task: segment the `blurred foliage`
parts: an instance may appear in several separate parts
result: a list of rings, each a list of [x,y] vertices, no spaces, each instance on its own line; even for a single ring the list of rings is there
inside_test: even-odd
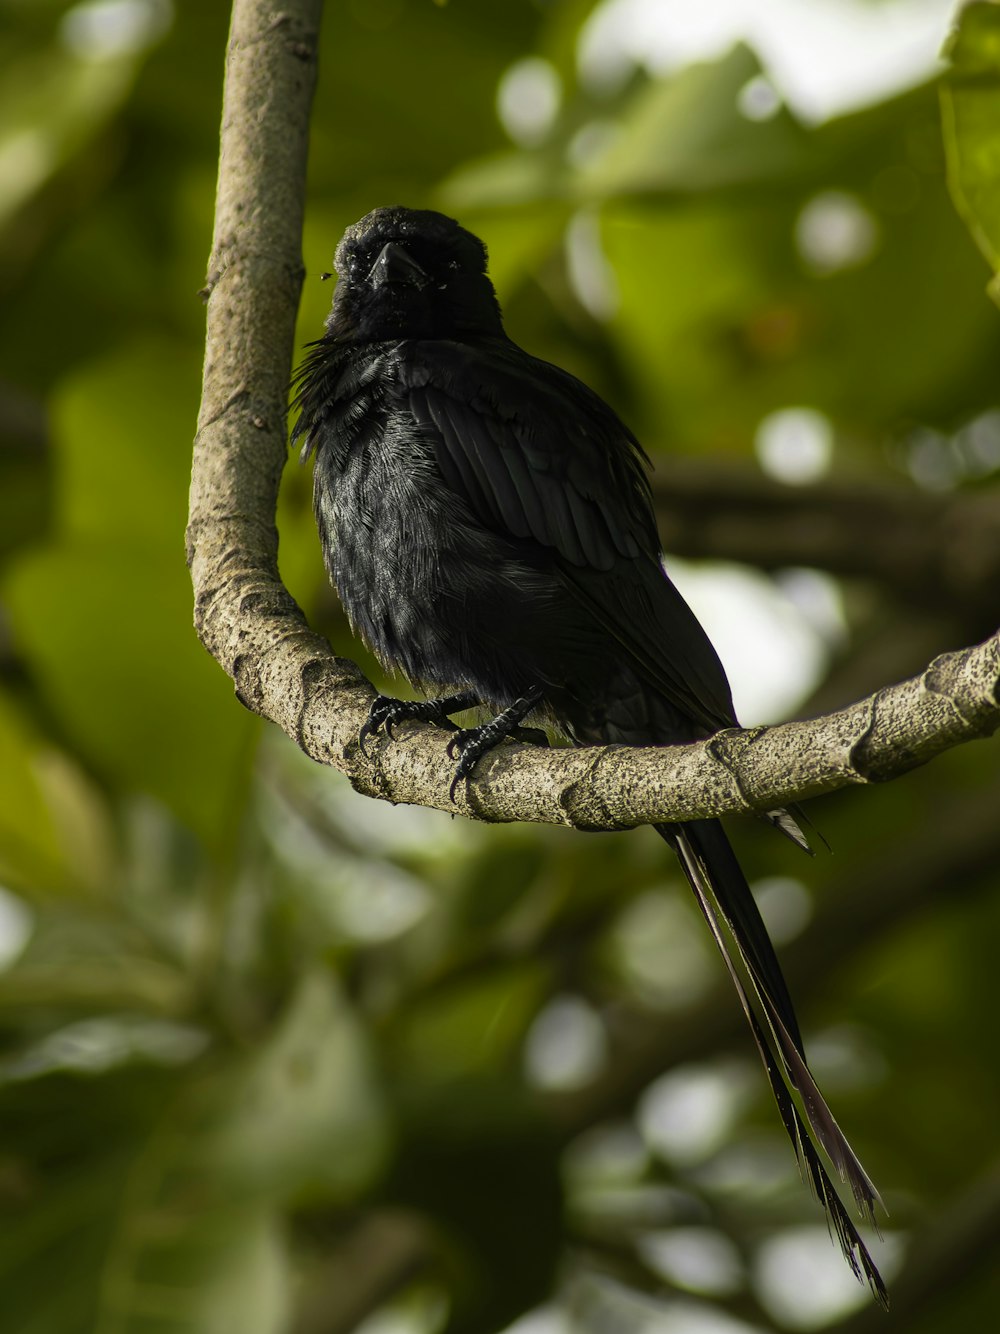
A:
[[[943,91],[943,104],[952,193],[981,250],[994,270],[1000,269],[1000,158],[993,129],[1000,81],[1000,11],[996,4],[979,2],[968,6],[948,48],[952,69]]]
[[[0,1283],[4,1330],[14,1334],[334,1334],[344,1330],[493,1332],[544,1305],[543,1330],[695,1331],[827,1326],[867,1330],[863,1306],[796,1174],[721,969],[659,843],[643,834],[589,838],[543,827],[489,829],[364,801],[238,707],[227,681],[194,640],[183,552],[186,482],[197,396],[227,14],[221,5],[151,0],[68,6],[60,0],[0,3],[0,341]],[[677,454],[753,470],[763,421],[805,406],[829,427],[828,481],[997,506],[999,318],[983,291],[1000,249],[1000,5],[966,8],[942,90],[927,84],[814,127],[768,96],[767,72],[747,46],[656,79],[639,68],[611,87],[580,77],[576,42],[594,1],[347,0],[328,9],[313,135],[300,343],[318,332],[330,295],[317,281],[344,226],[377,204],[443,206],[485,237],[512,335],[596,385],[637,428],[667,477]],[[815,813],[836,854],[807,862],[764,830],[735,830],[799,998],[816,1071],[892,1209],[882,1264],[896,1276],[897,1310],[879,1330],[988,1329],[1000,1299],[997,1155],[996,942],[1000,937],[996,748],[971,746],[879,791],[839,793]],[[823,640],[817,700],[898,678],[987,630],[961,605],[925,616],[890,585],[824,583],[846,620]],[[358,655],[322,575],[305,473],[290,465],[281,501],[282,571],[293,593],[340,652]],[[559,82],[553,118],[515,144],[497,115],[497,89],[512,67]]]

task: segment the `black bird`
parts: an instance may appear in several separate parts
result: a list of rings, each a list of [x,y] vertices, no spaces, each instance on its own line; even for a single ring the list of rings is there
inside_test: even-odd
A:
[[[295,404],[301,411],[292,439],[304,438],[303,459],[315,452],[314,501],[325,564],[353,627],[387,670],[400,672],[433,697],[413,703],[378,697],[360,740],[407,717],[451,725],[448,715],[479,704],[496,716],[479,727],[453,730],[448,753],[459,756],[452,792],[484,752],[535,713],[576,743],[674,744],[694,741],[737,724],[725,671],[701,625],[663,571],[643,449],[604,400],[570,374],[525,352],[505,335],[482,241],[439,212],[378,208],[347,230],[336,252],[337,284],[325,336],[313,344],[297,376]],[[742,871],[718,820],[654,826],[676,853],[736,987],[803,1174],[822,1203],[852,1271],[886,1304],[885,1286],[825,1168],[810,1129],[872,1225],[878,1193],[836,1123],[808,1069],[796,1015],[774,951]],[[774,811],[772,821],[801,840],[791,816]]]

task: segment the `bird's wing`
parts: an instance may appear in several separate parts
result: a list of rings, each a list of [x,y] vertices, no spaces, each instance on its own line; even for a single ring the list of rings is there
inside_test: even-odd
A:
[[[471,501],[479,519],[495,529],[554,548],[567,563],[584,568],[610,569],[618,555],[631,557],[656,549],[656,529],[639,445],[602,400],[569,374],[525,354],[508,340],[493,339],[476,344],[441,341],[408,344],[402,369],[412,411],[420,422],[437,430],[440,439],[439,462],[447,482]]]
[[[441,341],[402,344],[399,350],[398,383],[411,412],[435,443],[438,466],[447,485],[466,499],[479,522],[503,535],[550,549],[569,594],[582,601],[647,683],[708,732],[734,724],[731,697],[723,668],[705,632],[659,565],[659,543],[643,452],[638,442],[603,400],[570,374],[528,355],[507,340],[491,339],[478,344]]]

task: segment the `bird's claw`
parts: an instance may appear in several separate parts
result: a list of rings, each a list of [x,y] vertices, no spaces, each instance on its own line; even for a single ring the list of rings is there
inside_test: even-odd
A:
[[[386,735],[391,739],[393,735],[393,724],[401,718],[396,708],[404,702],[379,694],[372,703],[367,720],[360,729],[358,739],[362,754],[369,759],[367,744],[368,739],[384,729]]]
[[[471,774],[480,756],[511,735],[523,735],[526,740],[544,739],[544,734],[532,729],[521,729],[519,723],[537,702],[541,692],[535,689],[494,718],[478,726],[458,729],[450,720],[447,714],[461,711],[474,705],[478,701],[470,692],[433,700],[409,701],[378,695],[371,704],[368,718],[359,731],[359,747],[368,759],[367,741],[381,730],[391,739],[394,725],[409,719],[436,723],[454,731],[445,749],[449,759],[458,760],[449,791],[451,801],[455,802],[458,785]]]
[[[391,740],[394,736],[393,727],[402,721],[414,720],[434,723],[444,728],[455,729],[447,715],[449,711],[457,711],[469,707],[474,701],[471,696],[460,695],[428,700],[401,700],[379,694],[371,704],[368,718],[359,731],[359,745],[363,754],[369,758],[366,742],[381,730]]]
[[[492,745],[492,739],[484,736],[491,724],[485,724],[479,727],[458,729],[448,742],[446,750],[449,759],[459,758],[449,790],[450,799],[454,804],[458,787],[471,773],[478,759]]]
[[[536,687],[520,698],[497,716],[476,727],[456,729],[447,746],[447,754],[450,759],[460,756],[449,790],[450,799],[453,803],[458,785],[469,776],[481,756],[506,739],[520,732],[520,724],[524,718],[535,706],[541,697],[541,689]]]

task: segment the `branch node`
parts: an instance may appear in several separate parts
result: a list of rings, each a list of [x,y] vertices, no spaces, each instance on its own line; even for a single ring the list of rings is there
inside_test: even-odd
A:
[[[741,773],[750,750],[754,743],[767,735],[770,730],[766,725],[758,725],[747,729],[727,728],[709,738],[706,743],[706,752],[728,777],[731,786],[741,798],[744,810],[751,811],[755,809],[755,803],[748,791]],[[758,798],[757,807],[761,804]]]
[[[199,422],[196,437],[196,442],[203,433],[221,419],[234,407],[243,400],[249,398],[249,387],[242,381],[237,387],[227,398],[220,407],[213,412],[206,420]]]
[[[609,786],[608,779],[598,776],[602,767],[610,766],[612,770],[611,788],[617,786],[614,777],[617,759],[630,748],[620,745],[609,745],[587,749],[585,764],[574,779],[563,787],[557,798],[558,807],[564,813],[567,824],[580,831],[591,832],[628,829],[634,826],[612,810],[603,794]]]
[[[867,784],[879,781],[873,765],[873,751],[878,752],[876,739],[880,720],[880,704],[885,689],[879,689],[857,711],[866,714],[866,721],[860,733],[852,742],[848,751],[848,764],[856,782]],[[910,763],[911,757],[908,752],[897,753],[905,770],[914,766]]]

